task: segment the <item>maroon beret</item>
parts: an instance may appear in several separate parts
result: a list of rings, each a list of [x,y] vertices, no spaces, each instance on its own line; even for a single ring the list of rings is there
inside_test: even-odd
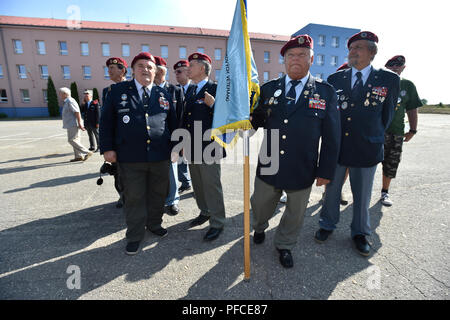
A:
[[[291,48],[302,47],[313,49],[313,40],[309,35],[305,34],[306,35],[301,35],[291,38],[282,48],[280,52],[280,54],[284,57],[285,51]]]
[[[372,41],[378,43],[378,36],[373,33],[369,31],[362,31],[358,33],[357,33],[350,37],[347,43],[347,47],[349,48],[351,43],[358,40],[365,40]]]
[[[203,60],[209,62],[211,65],[212,61],[211,58],[207,55],[202,53],[196,52],[187,57],[189,62],[192,60]]]
[[[147,52],[142,52],[138,54],[138,55],[134,57],[131,64],[132,69],[136,61],[140,59],[144,59],[149,60],[156,64],[155,58],[149,53]]]
[[[155,61],[157,66],[166,66],[167,64],[164,58],[163,58],[159,56],[154,56]]]
[[[179,61],[173,66],[174,70],[175,70],[180,67],[189,67],[189,61],[185,60],[181,60]]]
[[[400,66],[398,67],[404,66],[406,61],[404,56],[402,55],[397,55],[389,59],[385,65],[385,67],[387,67]]]
[[[123,65],[126,69],[128,66],[126,62],[126,61],[121,58],[117,57],[111,57],[113,58],[109,58],[106,62],[106,66],[108,66],[112,64]]]
[[[346,61],[345,63],[340,66],[336,71],[344,70],[345,69],[349,69],[350,67]]]

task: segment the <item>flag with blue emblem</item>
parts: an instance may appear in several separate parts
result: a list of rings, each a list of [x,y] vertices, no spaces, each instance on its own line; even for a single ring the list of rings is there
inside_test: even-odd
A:
[[[223,147],[234,146],[239,136],[237,130],[248,130],[253,128],[249,120],[250,110],[253,109],[259,95],[259,88],[258,75],[252,53],[250,41],[247,28],[247,7],[246,0],[237,0],[233,21],[228,40],[226,53],[220,73],[216,93],[211,137]]]

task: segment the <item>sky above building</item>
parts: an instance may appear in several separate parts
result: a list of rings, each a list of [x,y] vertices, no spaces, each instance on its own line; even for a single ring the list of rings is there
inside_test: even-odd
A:
[[[383,67],[386,61],[394,55],[401,54],[406,57],[406,68],[402,76],[414,82],[422,99],[427,99],[429,103],[450,103],[450,87],[445,77],[449,68],[447,60],[450,45],[445,36],[448,25],[448,11],[443,0],[430,0],[426,1],[412,0],[381,0],[377,1],[357,0],[326,0],[314,1],[292,0],[247,0],[248,14],[248,30],[252,32],[286,35],[291,35],[306,25],[312,23],[353,28],[371,31],[379,36],[379,51],[373,63],[376,68]],[[229,30],[231,26],[236,0],[189,0],[139,0],[116,1],[94,0],[68,0],[50,1],[20,0],[12,1],[0,0],[0,15],[5,15],[75,20],[79,18],[83,20],[195,27]]]

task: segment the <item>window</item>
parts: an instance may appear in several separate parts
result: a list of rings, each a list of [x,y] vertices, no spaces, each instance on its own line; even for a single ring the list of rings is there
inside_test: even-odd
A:
[[[331,56],[331,65],[333,66],[337,66],[338,64],[338,57],[336,56]]]
[[[220,61],[222,58],[222,50],[220,48],[216,48],[214,52],[215,58],[215,60]]]
[[[70,79],[71,75],[70,77],[70,67],[68,66],[62,66],[63,79]]]
[[[29,90],[27,89],[20,89],[20,91],[22,102],[30,102]]]
[[[27,76],[26,69],[25,65],[17,65],[17,68],[19,79],[27,79]]]
[[[61,55],[68,55],[68,53],[67,42],[63,41],[59,41],[60,56]]]
[[[110,47],[109,43],[103,43],[101,44],[102,48],[102,56],[107,57],[111,56],[110,55]]]
[[[170,77],[169,76],[169,72],[166,73],[165,81],[169,81]]]
[[[3,68],[1,64],[0,66],[0,79],[4,77],[3,70]]]
[[[14,50],[15,53],[18,54],[22,54],[23,52],[22,41],[20,40],[13,40]]]
[[[332,47],[337,48],[339,47],[339,37],[335,36],[333,36],[332,39]]]
[[[323,54],[319,54],[315,57],[317,57],[317,61],[316,59],[317,65],[321,66],[325,64],[324,63],[325,58]]]
[[[46,42],[42,41],[37,40],[36,43],[37,54],[41,55],[45,55],[46,53],[45,43]]]
[[[0,89],[0,102],[8,102],[7,94],[5,89]]]
[[[182,46],[180,46],[179,49],[179,58],[182,59],[186,59],[187,57],[187,51],[186,47]]]
[[[215,69],[215,79],[217,82],[220,77],[220,71],[222,70],[218,69]]]
[[[46,65],[40,65],[40,75],[41,79],[48,79],[49,75],[48,70],[48,66]]]
[[[91,80],[91,67],[89,66],[82,66],[83,75],[83,79],[89,80],[90,78]]]
[[[268,71],[264,71],[263,76],[264,82],[270,81],[269,80],[269,72]]]
[[[150,50],[149,45],[145,44],[142,44],[141,47],[141,52],[150,52]]]
[[[128,67],[127,69],[126,78],[127,80],[131,80],[132,78],[132,71],[131,67]]]
[[[48,101],[47,89],[44,89],[42,90],[44,102],[47,103]]]
[[[323,74],[321,73],[319,73],[315,75],[316,78],[323,79]]]
[[[122,44],[122,55],[123,57],[127,57],[130,56],[130,45],[128,44]]]
[[[270,63],[270,51],[264,51],[264,63]]]
[[[163,45],[163,46],[160,47],[161,51],[161,57],[166,59],[167,57],[168,59],[168,46]]]
[[[205,51],[204,47],[198,47],[197,50],[197,52],[204,54],[205,52]]]
[[[81,42],[81,55],[84,56],[88,56],[89,54],[89,46],[87,42]]]
[[[325,46],[325,43],[326,39],[325,35],[319,35],[318,45],[321,46]]]
[[[283,64],[284,62],[284,58],[280,53],[279,55],[279,64]]]
[[[108,71],[108,67],[105,66],[103,67],[104,71],[104,78],[105,80],[109,80],[110,79]]]

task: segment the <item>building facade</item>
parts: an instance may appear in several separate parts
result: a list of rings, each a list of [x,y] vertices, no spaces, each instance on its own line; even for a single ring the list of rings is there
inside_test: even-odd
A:
[[[162,56],[168,63],[168,81],[172,83],[176,82],[172,67],[179,59],[186,59],[192,53],[198,51],[209,55],[212,59],[212,70],[210,78],[214,81],[218,79],[226,51],[226,46],[229,32],[221,30],[194,28],[82,21],[79,29],[68,26],[66,20],[0,16],[0,41],[1,45],[0,56],[0,112],[12,117],[48,116],[47,105],[47,83],[50,75],[56,88],[69,87],[72,82],[76,82],[81,98],[83,90],[97,88],[100,94],[103,88],[111,84],[105,64],[107,58],[115,56],[124,58],[130,64],[135,55],[142,51],[148,51],[154,55]],[[260,83],[280,76],[284,70],[283,60],[279,58],[280,49],[290,36],[250,33],[251,43]],[[131,67],[126,75],[131,79]]]
[[[347,47],[347,41],[351,36],[360,31],[360,29],[355,29],[315,24],[309,24],[292,35],[308,34],[313,38],[314,44],[314,62],[310,70],[312,74],[325,80],[326,80],[329,75],[335,72],[337,68],[347,61],[348,50]]]

